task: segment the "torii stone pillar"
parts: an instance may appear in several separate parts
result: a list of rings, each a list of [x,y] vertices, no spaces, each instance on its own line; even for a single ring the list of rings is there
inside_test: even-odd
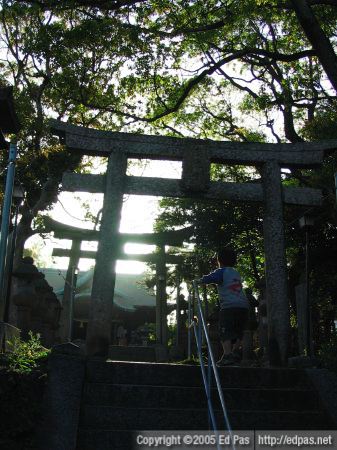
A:
[[[166,266],[165,249],[165,245],[161,245],[159,248],[159,258],[156,264],[156,343],[160,345],[167,346],[168,333],[167,326],[167,306],[166,283]]]
[[[119,229],[121,216],[124,188],[124,183],[127,165],[127,154],[120,152],[112,151],[109,157],[107,170],[105,178],[105,192],[103,206],[102,218],[100,230],[100,238],[97,251],[97,256],[94,274],[87,333],[87,351],[88,355],[107,356],[111,337],[111,329],[113,298],[116,277],[115,266],[119,251],[119,243],[117,237]]]
[[[74,271],[78,266],[80,257],[81,245],[81,240],[73,240],[71,249],[70,254],[70,258],[66,275],[65,285],[60,318],[60,327],[58,332],[59,336],[61,342],[66,342],[71,339],[71,305],[73,293],[73,289],[77,286],[75,281],[75,286],[73,286],[74,279]]]
[[[268,312],[269,357],[271,365],[286,365],[288,346],[289,329],[290,325],[289,320],[289,311],[287,289],[287,278],[285,248],[284,228],[283,221],[283,207],[281,177],[280,167],[277,161],[268,161],[263,166],[262,173],[264,196],[264,213],[263,222],[264,236],[266,285]]]

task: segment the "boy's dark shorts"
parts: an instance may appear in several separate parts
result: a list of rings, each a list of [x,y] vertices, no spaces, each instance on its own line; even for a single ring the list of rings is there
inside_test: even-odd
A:
[[[219,336],[221,341],[225,341],[230,340],[234,343],[238,339],[243,339],[243,333],[246,327],[248,320],[248,309],[244,308],[227,308],[219,311]]]

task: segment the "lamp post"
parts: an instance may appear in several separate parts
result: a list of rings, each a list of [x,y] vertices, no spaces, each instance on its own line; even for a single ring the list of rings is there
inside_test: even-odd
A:
[[[4,321],[7,322],[9,317],[9,303],[11,291],[11,286],[13,267],[14,258],[16,241],[17,233],[17,225],[18,221],[19,209],[21,205],[24,198],[24,192],[21,186],[17,185],[14,185],[13,192],[13,205],[15,206],[14,217],[14,223],[12,231],[12,235],[9,244],[7,260],[5,271],[4,292],[5,303],[4,310]]]
[[[0,149],[9,149],[9,159],[7,169],[6,183],[4,197],[4,201],[2,211],[0,245],[0,321],[3,321],[5,306],[5,300],[4,291],[6,287],[5,282],[5,275],[6,257],[9,226],[15,170],[15,164],[17,153],[17,148],[15,143],[8,144],[3,134],[16,134],[21,130],[21,125],[19,121],[15,110],[13,94],[13,86],[0,87]]]
[[[7,173],[5,191],[3,207],[2,212],[1,229],[0,244],[0,291],[1,295],[0,316],[0,320],[3,320],[4,315],[5,299],[3,295],[5,288],[5,275],[6,257],[8,242],[8,238],[10,219],[10,215],[14,182],[15,172],[15,164],[17,153],[17,149],[16,144],[11,143],[9,153],[9,162],[7,168]]]
[[[305,231],[305,274],[306,296],[306,342],[307,356],[311,358],[312,354],[311,317],[310,298],[310,281],[309,277],[310,273],[310,267],[309,265],[310,261],[309,230],[313,227],[314,223],[313,217],[308,215],[303,215],[299,220],[299,227]]]

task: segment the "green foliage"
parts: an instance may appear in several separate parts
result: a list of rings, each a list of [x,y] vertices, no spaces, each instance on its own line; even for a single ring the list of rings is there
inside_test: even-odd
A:
[[[319,356],[321,360],[322,364],[322,366],[337,373],[337,334],[335,330],[334,333],[331,334],[330,339],[322,344],[319,352]]]
[[[49,355],[50,351],[43,347],[40,341],[40,335],[34,335],[30,330],[29,335],[29,340],[24,341],[19,338],[15,338],[10,343],[9,341],[10,351],[4,355],[7,361],[9,370],[19,373],[28,373],[38,367],[39,363]]]
[[[302,133],[305,138],[309,140],[316,140],[337,139],[337,130],[335,125],[337,118],[337,105],[322,105],[322,107],[317,110],[315,116],[312,120],[306,122],[302,130]]]
[[[144,325],[148,330],[148,339],[149,343],[154,344],[156,341],[156,324],[154,323],[150,323],[146,322]]]

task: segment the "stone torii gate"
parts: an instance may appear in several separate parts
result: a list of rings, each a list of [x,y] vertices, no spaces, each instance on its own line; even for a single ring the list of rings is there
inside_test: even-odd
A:
[[[184,241],[189,239],[192,231],[190,227],[182,230],[161,232],[157,233],[146,233],[138,234],[120,233],[116,236],[119,243],[119,252],[117,256],[117,260],[129,260],[154,263],[156,266],[156,344],[167,347],[167,323],[166,264],[171,264],[176,265],[181,263],[183,259],[180,255],[167,254],[165,250],[165,246],[182,246]],[[74,268],[78,267],[80,258],[96,259],[97,255],[97,251],[81,250],[82,241],[99,241],[99,231],[95,230],[89,230],[67,225],[47,217],[44,221],[46,231],[54,233],[54,237],[60,239],[66,239],[72,241],[71,249],[55,248],[53,250],[52,256],[61,257],[69,257],[69,262],[65,282],[65,286],[60,323],[60,337],[62,341],[67,341],[70,335],[70,322],[69,320],[73,285],[73,280],[76,287],[76,277],[74,280]],[[158,253],[146,254],[125,254],[122,250],[123,245],[130,242],[157,245]]]
[[[51,121],[52,133],[59,136],[68,149],[83,154],[108,157],[107,175],[65,174],[63,180],[63,189],[69,191],[82,191],[96,193],[104,193],[104,201],[99,243],[93,285],[90,321],[88,325],[87,352],[92,355],[107,354],[110,336],[111,296],[115,284],[114,266],[118,253],[118,246],[115,239],[120,222],[123,194],[149,195],[242,201],[264,202],[264,229],[265,267],[269,328],[269,340],[279,357],[282,364],[286,365],[289,327],[289,315],[283,218],[283,203],[298,205],[313,206],[321,204],[321,191],[309,188],[283,187],[281,181],[281,167],[310,168],[317,167],[323,162],[323,150],[334,150],[337,146],[335,141],[307,143],[285,144],[227,142],[183,138],[163,137],[102,131],[80,127],[57,121]],[[127,158],[167,160],[183,161],[182,179],[166,179],[126,176]],[[259,167],[262,178],[260,183],[227,183],[210,181],[210,163],[237,164]]]

